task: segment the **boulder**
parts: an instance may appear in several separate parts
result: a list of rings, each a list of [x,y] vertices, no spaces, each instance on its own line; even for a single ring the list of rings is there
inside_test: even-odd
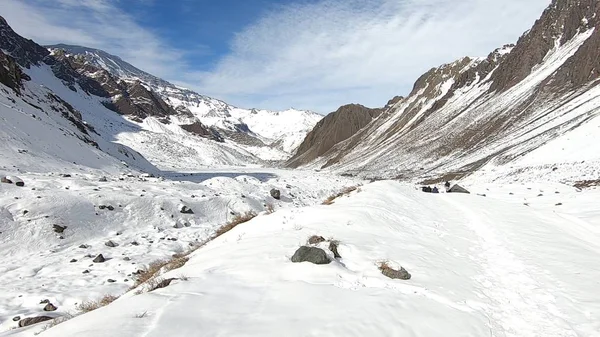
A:
[[[294,254],[290,260],[295,263],[305,262],[309,262],[315,264],[329,264],[331,261],[324,250],[316,247],[311,247],[303,246],[298,249]]]
[[[96,263],[102,263],[106,261],[102,254],[100,254],[94,258],[93,262]]]
[[[1,178],[0,177],[0,182],[5,183],[11,184],[15,184],[16,186],[23,187],[24,185],[24,184],[23,180],[18,177],[14,176],[6,176]]]
[[[20,326],[18,327],[24,327],[28,326],[53,319],[52,317],[46,316],[36,316],[38,317],[33,317],[25,318],[19,321],[18,325]]]
[[[428,193],[432,193],[432,188],[429,186],[425,186],[423,187],[422,188],[422,192]]]
[[[270,195],[275,199],[280,200],[281,196],[281,194],[280,190],[276,189],[271,189],[270,191]]]
[[[59,233],[63,233],[64,231],[67,227],[68,226],[62,226],[55,224],[54,223],[53,228],[54,232]]]
[[[194,214],[193,210],[188,207],[189,206],[184,205],[180,205],[179,209],[180,213],[185,214]]]
[[[454,186],[450,188],[447,192],[450,193],[459,193],[470,194],[470,192],[461,186],[457,184],[454,185]]]
[[[111,240],[108,241],[104,244],[109,247],[113,248],[118,246],[119,245]]]
[[[99,182],[106,182],[109,180],[104,176],[100,178],[99,177]]]
[[[56,311],[58,308],[54,305],[51,303],[47,303],[45,307],[42,309],[47,312],[52,311]]]

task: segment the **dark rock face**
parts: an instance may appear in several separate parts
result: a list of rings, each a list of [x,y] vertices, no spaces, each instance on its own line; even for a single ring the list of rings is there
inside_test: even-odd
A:
[[[324,250],[316,247],[311,247],[303,246],[298,249],[292,257],[291,261],[295,263],[305,262],[309,262],[315,264],[321,265],[322,264],[329,264],[331,261]]]
[[[294,168],[310,162],[315,159],[325,154],[337,144],[348,139],[368,124],[381,113],[381,109],[372,109],[356,104],[351,104],[340,107],[337,111],[330,114],[317,123],[313,130],[307,135],[305,139],[299,147],[295,155],[287,162],[286,166]]]
[[[7,55],[0,50],[0,82],[10,88],[18,94],[20,94],[23,80],[30,80],[29,76],[28,76],[22,72],[19,66],[13,58]]]
[[[18,322],[19,327],[24,327],[28,326],[53,319],[52,317],[46,316],[39,316],[35,317],[25,318],[21,320]]]
[[[31,40],[26,39],[15,33],[4,18],[0,16],[0,48],[9,54],[16,60],[18,64],[26,68],[30,68],[32,64],[39,64],[45,57],[49,55],[49,51]]]
[[[280,190],[276,189],[271,189],[270,192],[271,197],[273,197],[275,199],[279,200],[281,198],[281,194]]]
[[[181,128],[189,132],[204,138],[212,139],[216,141],[223,142],[224,140],[217,131],[209,128],[204,125],[199,121],[195,122],[195,123],[187,125],[181,125]]]

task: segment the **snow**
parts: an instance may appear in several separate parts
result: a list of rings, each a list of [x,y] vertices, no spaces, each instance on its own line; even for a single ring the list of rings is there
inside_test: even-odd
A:
[[[595,291],[600,273],[596,263],[600,253],[600,210],[595,202],[581,203],[582,198],[592,200],[598,197],[597,189],[581,193],[563,185],[487,186],[488,196],[422,193],[411,186],[393,182],[376,182],[339,199],[332,206],[310,206],[297,209],[283,209],[241,225],[195,252],[184,267],[166,273],[164,277],[185,277],[166,288],[138,295],[128,293],[107,307],[75,318],[43,332],[40,336],[194,336],[200,331],[207,335],[285,336],[334,335],[354,336],[381,335],[437,336],[443,331],[445,336],[598,336],[600,324],[595,315],[600,309],[600,295]],[[328,265],[294,264],[288,259],[313,234],[340,241],[339,252],[342,258]],[[385,259],[402,266],[412,274],[412,280],[404,281],[387,279],[377,270],[377,263]],[[42,329],[38,326],[5,334],[30,335]],[[553,193],[547,197],[535,197],[540,188]],[[540,200],[527,206],[522,203],[522,197]],[[568,207],[553,206],[559,200]],[[577,204],[567,202],[579,197]]]

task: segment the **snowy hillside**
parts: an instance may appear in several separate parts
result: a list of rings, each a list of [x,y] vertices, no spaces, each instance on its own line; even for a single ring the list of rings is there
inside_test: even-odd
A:
[[[212,127],[221,132],[225,138],[232,141],[261,159],[268,160],[283,160],[288,158],[294,151],[307,134],[323,116],[313,112],[292,109],[284,111],[273,111],[237,108],[222,101],[202,95],[188,89],[182,88],[138,69],[118,57],[100,50],[78,46],[62,45],[47,46],[52,51],[64,50],[70,56],[83,58],[86,63],[105,70],[120,79],[129,82],[140,81],[149,89],[159,94],[163,100],[179,111],[188,111],[205,125]]]
[[[582,193],[561,185],[520,185],[482,188],[488,195],[427,194],[396,182],[381,182],[367,185],[349,195],[338,198],[333,205],[281,210],[269,215],[263,215],[237,227],[193,253],[185,265],[162,275],[163,279],[176,278],[168,287],[147,293],[128,292],[108,306],[74,318],[45,331],[39,336],[194,336],[200,331],[207,335],[232,336],[304,336],[308,335],[381,336],[405,335],[422,336],[507,336],[598,336],[600,325],[595,313],[600,311],[600,298],[596,289],[600,271],[596,266],[600,251],[600,210],[597,205],[598,191]],[[156,240],[160,234],[141,239],[142,247],[128,247],[130,227],[122,227],[126,232],[113,238],[125,247],[107,248],[92,240],[93,254],[110,249],[117,251],[109,263],[122,274],[116,283],[109,284],[101,277],[78,275],[87,263],[75,262],[66,268],[83,288],[95,283],[105,285],[89,295],[102,296],[104,292],[117,293],[126,289],[120,279],[136,268],[121,261],[120,251],[126,256],[145,249],[147,240]],[[334,258],[327,241],[319,244],[332,262],[324,265],[291,262],[290,257],[312,234],[339,241],[337,251],[341,258]],[[412,276],[409,280],[393,280],[382,275],[377,266],[383,260],[395,268],[404,267]],[[26,303],[33,309],[45,293],[61,285],[50,281],[52,288],[15,298],[12,303]],[[48,297],[54,303],[68,306],[85,294],[73,291],[66,295]],[[81,259],[87,251],[73,247],[60,252],[63,265],[71,258]],[[3,336],[30,336],[43,329],[42,325],[8,332]],[[53,265],[30,271],[41,278]],[[103,274],[106,266],[94,266],[90,275]],[[101,213],[102,219],[116,217],[125,210],[111,214]],[[169,238],[177,232],[168,229],[161,236]],[[22,268],[7,275],[26,275]],[[548,197],[538,197],[541,187]],[[177,245],[165,241],[153,244]],[[35,259],[44,259],[48,252]]]
[[[558,164],[566,168],[553,171],[553,181],[572,182],[585,179],[597,179],[600,149],[593,145],[590,136],[597,127],[600,114],[600,93],[597,57],[600,52],[600,8],[596,2],[584,1],[558,1],[554,0],[530,31],[522,36],[516,44],[498,49],[485,58],[466,58],[432,69],[417,80],[411,93],[386,107],[381,115],[348,139],[338,143],[333,148],[316,160],[311,159],[311,146],[304,146],[306,153],[299,153],[292,159],[291,164],[373,176],[436,181],[464,177],[484,167],[488,172],[512,170],[515,175],[528,170],[537,170],[540,177]],[[319,144],[319,140],[312,139],[310,143]],[[328,134],[326,129],[318,134]]]

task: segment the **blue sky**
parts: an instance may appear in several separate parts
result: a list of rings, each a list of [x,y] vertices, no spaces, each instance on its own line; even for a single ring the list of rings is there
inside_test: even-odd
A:
[[[66,43],[98,48],[117,55],[139,68],[178,84],[238,106],[273,109],[300,108],[325,113],[333,111],[342,104],[359,103],[374,107],[382,106],[394,95],[408,95],[416,78],[429,69],[465,56],[485,56],[496,48],[515,41],[539,16],[551,0],[243,0],[2,0],[0,11],[17,32],[42,44]]]

